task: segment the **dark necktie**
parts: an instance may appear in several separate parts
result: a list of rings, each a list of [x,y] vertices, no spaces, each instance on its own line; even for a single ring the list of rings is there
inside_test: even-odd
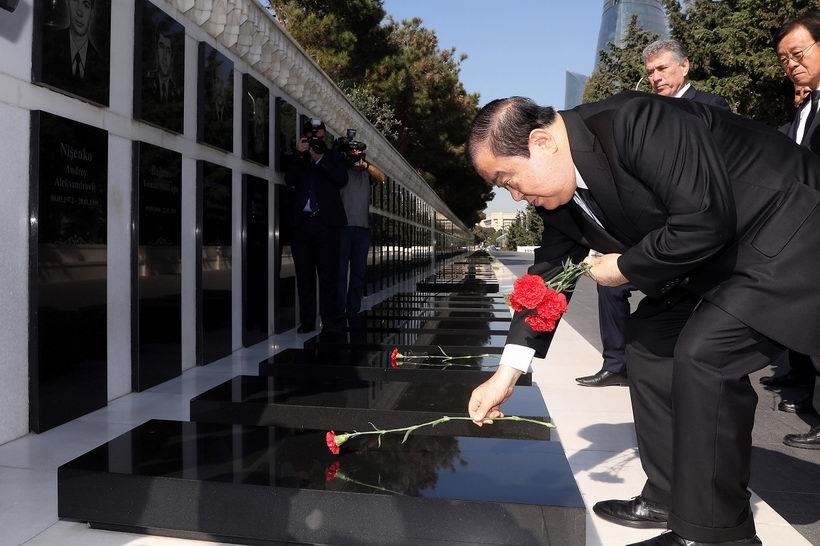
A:
[[[816,90],[811,92],[811,102],[809,106],[810,110],[807,117],[802,138],[801,141],[801,145],[808,145],[808,138],[810,131],[811,124],[812,124],[816,114],[817,109],[818,101],[820,101],[820,91]]]
[[[74,57],[73,62],[73,76],[77,78],[82,78],[82,61],[79,52],[77,52]]]
[[[601,225],[605,225],[605,216],[602,210],[595,200],[591,193],[588,189],[579,187],[575,189],[581,199]]]

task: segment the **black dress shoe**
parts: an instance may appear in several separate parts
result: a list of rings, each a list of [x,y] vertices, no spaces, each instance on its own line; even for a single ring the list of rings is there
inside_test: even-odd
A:
[[[812,398],[808,397],[800,400],[783,400],[778,403],[778,410],[783,412],[803,414],[804,413],[816,413],[812,402]]]
[[[315,330],[315,324],[306,324],[302,323],[297,329],[297,333],[307,333],[311,332]]]
[[[758,381],[765,386],[778,388],[783,387],[794,387],[803,385],[807,383],[791,369],[787,374],[762,377]]]
[[[814,426],[808,433],[802,434],[788,434],[783,437],[783,444],[793,447],[808,449],[820,449],[820,426]]]
[[[594,375],[575,378],[576,382],[583,386],[597,387],[614,386],[624,386],[628,385],[627,377],[625,374],[612,372],[604,370],[601,370]]]
[[[761,545],[762,541],[756,536],[749,538],[735,541],[719,542],[715,543],[711,542],[702,542],[689,540],[681,537],[672,531],[669,531],[653,538],[626,546],[723,546],[746,545]]]
[[[593,506],[593,510],[599,517],[618,524],[639,528],[666,528],[668,519],[668,507],[647,500],[640,495],[628,500],[614,500],[600,501]]]

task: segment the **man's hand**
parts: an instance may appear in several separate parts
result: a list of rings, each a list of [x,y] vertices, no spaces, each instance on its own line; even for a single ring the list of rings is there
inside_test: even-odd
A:
[[[617,264],[617,259],[622,255],[618,253],[613,253],[597,256],[588,256],[583,262],[591,266],[588,276],[600,285],[613,287],[627,283],[628,279],[622,274]]]
[[[491,378],[474,389],[468,405],[468,412],[475,423],[480,426],[485,422],[490,422],[493,417],[504,417],[499,406],[510,397],[513,392],[515,383],[522,372],[509,366],[501,365]]]
[[[297,144],[296,147],[296,151],[300,153],[302,153],[306,152],[309,148],[308,139],[306,138],[301,138]]]

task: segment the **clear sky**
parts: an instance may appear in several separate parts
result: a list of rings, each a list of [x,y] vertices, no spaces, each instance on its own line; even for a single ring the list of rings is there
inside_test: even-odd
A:
[[[440,50],[455,47],[458,54],[467,54],[469,58],[461,64],[461,80],[468,92],[480,94],[480,105],[495,99],[514,95],[527,96],[539,103],[560,109],[564,107],[565,72],[570,71],[589,75],[594,64],[603,0],[384,0],[383,5],[386,12],[397,20],[420,17],[424,27],[434,31],[438,37]],[[524,208],[526,203],[513,201],[506,190],[500,190],[494,200],[489,203],[486,212],[513,212]]]

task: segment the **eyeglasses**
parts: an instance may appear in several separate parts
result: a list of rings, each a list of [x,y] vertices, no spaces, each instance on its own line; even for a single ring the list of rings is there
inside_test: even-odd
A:
[[[794,61],[800,64],[805,54],[819,41],[815,41],[815,42],[811,44],[803,49],[792,54],[778,55],[777,61],[781,67],[787,67],[790,61]]]

